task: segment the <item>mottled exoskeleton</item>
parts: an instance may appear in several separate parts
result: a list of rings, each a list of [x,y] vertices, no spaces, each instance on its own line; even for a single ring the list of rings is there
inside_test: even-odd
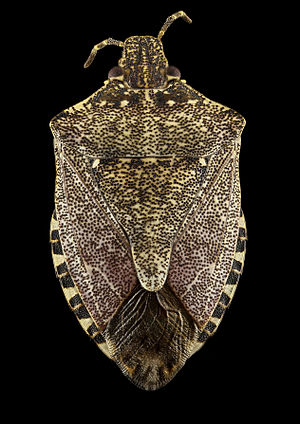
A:
[[[243,267],[246,235],[245,221],[241,208],[238,164],[241,134],[246,121],[240,114],[227,107],[210,100],[181,80],[179,69],[169,65],[164,53],[161,38],[170,24],[179,17],[191,22],[184,12],[178,12],[168,18],[157,38],[150,36],[132,36],[123,42],[108,39],[94,47],[84,67],[90,65],[99,49],[108,44],[114,44],[124,49],[118,65],[110,71],[108,79],[101,88],[85,100],[65,110],[53,118],[50,125],[53,132],[57,174],[55,196],[55,210],[51,223],[51,240],[54,265],[68,303],[84,329],[106,355],[116,362],[126,376],[139,387],[149,390],[157,389],[170,381],[191,355],[195,353],[216,330],[233,296]]]

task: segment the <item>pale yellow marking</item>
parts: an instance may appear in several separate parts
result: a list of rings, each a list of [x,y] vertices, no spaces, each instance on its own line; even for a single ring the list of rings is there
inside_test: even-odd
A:
[[[94,161],[92,165],[92,168],[95,168],[99,165],[100,161],[101,160],[98,159],[94,160]]]
[[[127,100],[123,100],[120,102],[120,106],[123,107],[129,104],[129,101]]]
[[[171,126],[171,127],[180,125],[180,123],[175,121],[167,121],[163,124],[166,126]],[[171,100],[170,99],[167,103],[171,105],[169,102],[171,102],[175,103],[175,102]]]
[[[232,294],[234,291],[236,287],[237,286],[233,285],[226,284],[223,291],[224,291],[224,293],[228,295],[230,298],[231,300],[232,298]]]
[[[179,82],[180,78],[179,77],[167,75],[167,81],[166,88],[168,84],[168,83],[173,80],[178,80]]]
[[[238,220],[239,226],[240,227],[241,227],[245,229],[246,230],[245,220],[243,215],[239,217],[239,222]]]
[[[53,218],[51,220],[51,231],[54,230],[58,230],[59,228],[58,221]]]
[[[124,76],[122,75],[115,77],[110,77],[110,80],[118,80],[123,82],[124,78]],[[119,86],[122,88],[125,86],[123,84]]]
[[[107,343],[103,343],[101,344],[97,344],[100,349],[109,359],[114,359],[111,356],[111,355],[108,348]]]
[[[123,132],[124,136],[130,136],[132,131],[131,127],[130,129],[129,127],[128,130],[124,130]]]
[[[150,95],[149,94],[149,90],[147,89],[145,89],[145,100],[147,101],[151,101]]]
[[[175,104],[175,101],[171,100],[168,100],[166,103],[171,106]]]
[[[56,254],[52,253],[53,262],[55,267],[57,267],[62,264],[62,263],[66,261],[65,260],[64,255]]]
[[[213,323],[217,326],[218,326],[221,320],[220,318],[216,317],[212,317],[208,320]],[[217,328],[218,327],[216,327],[214,331],[213,331],[214,333]]]
[[[63,287],[63,291],[65,296],[68,301],[73,297],[78,294],[78,291],[76,287]]]
[[[90,318],[84,318],[79,320],[82,327],[87,334],[88,332],[89,331],[87,331],[89,327],[93,324],[93,320]],[[88,334],[89,336],[90,338],[91,336],[89,334]]]
[[[199,102],[199,100],[195,99],[190,99],[186,102],[189,104],[195,104]]]
[[[235,260],[236,260],[242,263],[242,265],[243,265],[245,254],[244,250],[243,252],[236,252],[235,255]]]

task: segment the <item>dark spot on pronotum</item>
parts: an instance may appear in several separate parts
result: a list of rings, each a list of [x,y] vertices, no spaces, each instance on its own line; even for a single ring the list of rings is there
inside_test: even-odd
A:
[[[139,100],[139,94],[137,93],[131,93],[130,98],[130,104],[138,104]]]
[[[155,100],[158,106],[164,106],[166,102],[165,95],[161,92],[160,91],[155,94]]]

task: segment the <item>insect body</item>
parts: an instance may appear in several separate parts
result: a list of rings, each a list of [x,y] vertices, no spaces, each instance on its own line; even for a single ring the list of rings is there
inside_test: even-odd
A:
[[[158,36],[133,36],[122,42],[109,39],[95,46],[85,65],[90,65],[99,49],[108,44],[114,44],[124,48],[118,67],[111,69],[108,79],[101,88],[85,100],[65,110],[51,120],[56,161],[55,211],[51,223],[51,240],[54,265],[66,298],[83,328],[105,354],[116,362],[126,376],[139,387],[148,390],[160,388],[171,380],[191,355],[195,353],[216,330],[233,296],[244,263],[246,232],[245,221],[241,209],[238,164],[241,134],[245,123],[244,117],[231,109],[208,99],[181,80],[177,68],[169,67],[163,51],[161,39],[165,31],[174,20],[181,17],[190,22],[184,12],[178,12],[167,19]]]

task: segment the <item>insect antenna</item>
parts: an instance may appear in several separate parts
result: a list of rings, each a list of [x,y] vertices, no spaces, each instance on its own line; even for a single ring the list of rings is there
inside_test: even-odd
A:
[[[183,18],[187,23],[192,23],[192,20],[187,16],[185,12],[181,11],[179,11],[175,13],[168,17],[161,29],[158,35],[158,39],[160,40],[163,36],[168,28],[175,20],[179,18]]]
[[[84,64],[84,68],[85,68],[89,67],[92,63],[98,51],[108,45],[115,45],[121,47],[123,47],[124,43],[121,41],[120,41],[110,38],[107,39],[94,46],[88,58]]]

